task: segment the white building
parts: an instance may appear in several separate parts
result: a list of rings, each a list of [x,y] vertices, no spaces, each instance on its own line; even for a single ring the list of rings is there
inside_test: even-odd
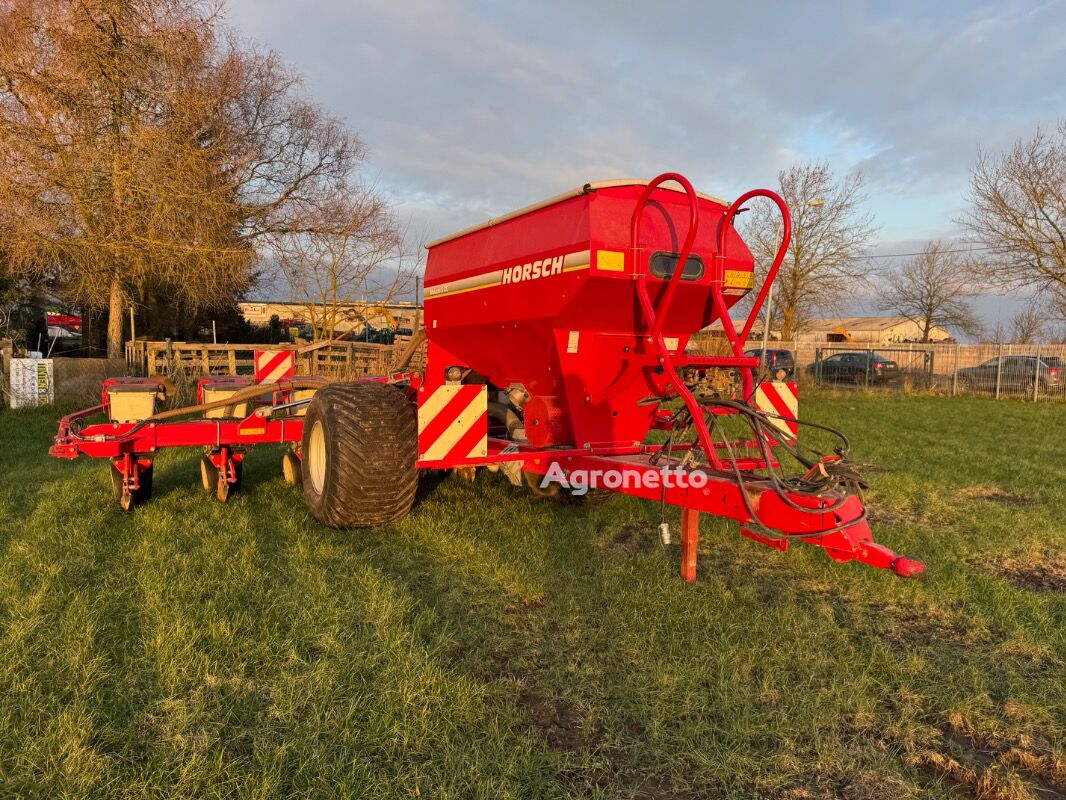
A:
[[[795,341],[808,342],[850,342],[872,344],[882,344],[908,342],[917,342],[922,340],[922,327],[916,322],[903,316],[876,316],[866,317],[816,318],[807,321],[795,337]],[[929,337],[932,342],[950,339],[951,335],[947,330],[939,326],[933,326]]]
[[[421,308],[412,303],[368,303],[342,303],[337,327],[338,333],[362,329],[364,319],[374,328],[390,328],[394,326],[391,318],[398,327],[414,330],[420,327]],[[283,322],[309,322],[309,309],[306,303],[262,300],[238,303],[242,315],[249,324],[264,326],[268,325],[271,317],[275,315]]]

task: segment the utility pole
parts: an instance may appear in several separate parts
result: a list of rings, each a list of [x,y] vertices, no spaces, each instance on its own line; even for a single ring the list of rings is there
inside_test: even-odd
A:
[[[768,339],[770,327],[773,290],[773,283],[771,283],[767,293],[764,320],[764,326],[760,369],[765,371],[767,363],[767,355]]]
[[[768,289],[765,304],[765,311],[763,336],[761,356],[761,370],[765,370],[767,363],[767,356],[768,340],[771,323],[771,313],[774,283],[771,283]],[[812,208],[819,208],[823,206],[825,201],[821,197],[808,202],[806,205]],[[779,236],[783,233],[780,226],[778,229]]]
[[[415,307],[416,323],[415,328],[418,329],[424,328],[424,313],[421,307],[420,297],[421,293],[422,279],[422,275],[415,275]]]

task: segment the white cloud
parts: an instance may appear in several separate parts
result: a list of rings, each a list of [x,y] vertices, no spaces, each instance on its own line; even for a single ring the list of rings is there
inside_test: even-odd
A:
[[[1062,29],[1066,0],[1038,5],[1008,2],[975,9],[967,3],[832,4],[663,2],[652,6],[593,0],[544,0],[536,4],[495,4],[477,0],[407,0],[403,2],[235,0],[228,15],[232,24],[278,50],[308,76],[308,84],[323,104],[342,114],[370,145],[379,183],[395,197],[414,227],[434,236],[597,178],[683,170],[706,192],[729,197],[755,184],[772,184],[777,170],[794,160],[825,159],[841,173],[860,167],[867,175],[872,209],[882,218],[887,239],[942,235],[959,205],[977,148],[999,149],[1066,110],[1066,39]]]

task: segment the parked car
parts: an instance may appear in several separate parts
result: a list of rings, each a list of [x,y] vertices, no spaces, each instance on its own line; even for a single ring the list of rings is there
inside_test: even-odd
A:
[[[1063,386],[1063,381],[1066,376],[1066,366],[1059,357],[1011,356],[994,357],[977,366],[958,369],[958,386],[962,391],[981,390],[994,392],[998,384],[1000,391],[1033,393],[1039,380],[1039,391],[1056,390]]]
[[[817,380],[832,382],[846,382],[867,385],[884,384],[897,379],[900,375],[899,367],[895,361],[875,353],[863,352],[845,352],[834,354],[807,366],[807,370],[811,377]]]
[[[766,354],[765,365],[768,372],[776,379],[788,379],[793,377],[795,373],[795,360],[792,352],[784,349],[772,349],[766,348]],[[744,354],[749,357],[763,358],[763,348],[747,350]]]

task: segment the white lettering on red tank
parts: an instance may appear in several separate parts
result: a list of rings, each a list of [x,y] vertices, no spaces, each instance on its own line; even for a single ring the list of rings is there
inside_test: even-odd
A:
[[[502,271],[501,284],[508,284],[554,276],[562,273],[564,265],[564,256],[556,256],[513,266]]]

